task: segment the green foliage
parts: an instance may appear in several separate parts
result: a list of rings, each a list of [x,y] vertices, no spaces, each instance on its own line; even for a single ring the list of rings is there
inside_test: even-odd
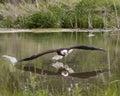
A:
[[[56,27],[63,28],[89,28],[90,22],[93,28],[95,28],[112,27],[119,23],[116,21],[117,15],[119,19],[120,13],[120,1],[118,0],[99,0],[101,1],[93,0],[80,0],[76,2],[76,0],[75,1],[70,3],[70,0],[67,4],[66,1],[60,1],[62,0],[53,3],[49,2],[41,2],[37,3],[37,8],[35,4],[29,5],[31,4],[23,4],[25,5],[19,4],[16,8],[17,12],[11,12],[16,16],[17,14],[17,17],[16,18],[12,18],[15,17],[11,15],[5,14],[12,11],[14,7],[10,7],[9,9],[6,9],[6,7],[2,6],[3,9],[0,9],[0,12],[2,12],[2,14],[0,17],[5,17],[5,19],[3,19],[0,21],[2,25],[0,26],[2,27],[6,27],[25,28],[52,28]],[[106,21],[103,20],[103,15],[106,19]],[[107,22],[107,24],[103,24],[106,22]],[[11,6],[15,6],[13,5],[8,5]],[[103,13],[106,12],[106,15]],[[88,15],[91,14],[91,16]],[[30,10],[29,8],[30,6]],[[7,7],[7,4],[6,5]]]
[[[38,12],[28,17],[28,20],[27,25],[30,29],[32,27],[35,28],[39,28],[37,27],[42,28],[47,27],[45,28],[53,27],[55,21],[52,15],[52,14],[47,12],[47,13]]]
[[[26,24],[28,21],[29,23],[28,18],[20,16],[18,17],[17,18],[14,24],[15,24],[15,27],[20,28],[28,28],[28,26]]]
[[[37,75],[32,74],[28,72],[24,73],[21,71],[17,69],[9,62],[4,62],[6,61],[2,58],[0,58],[0,85],[1,83],[0,90],[0,95],[3,96],[118,96],[120,88],[119,83],[120,85],[120,80],[116,80],[112,81],[102,82],[98,80],[94,82],[92,80],[92,83],[80,83],[80,85],[75,84],[74,87],[66,87],[70,89],[71,90],[66,90],[64,87],[64,91],[60,92],[59,89],[52,89],[54,88],[53,86],[54,84],[56,85],[54,86],[59,85],[57,81],[55,84],[54,79],[53,79],[49,82],[47,84],[47,81],[43,87],[46,85],[48,88],[47,89],[43,89],[40,87],[42,80],[46,79],[44,78],[38,78],[41,80],[36,80],[38,79]],[[16,69],[13,71],[10,70],[10,66],[11,67]],[[63,83],[65,83],[65,81],[61,80],[62,83],[60,85]],[[68,83],[67,81],[66,83]]]
[[[5,3],[7,1],[5,0],[0,0],[0,3]]]
[[[76,7],[77,12],[81,13],[82,14],[88,13],[88,11],[90,11],[95,10],[93,9],[97,7],[96,4],[95,0],[81,0],[81,1],[77,3],[75,9]]]
[[[1,14],[1,19],[3,20],[0,20],[0,27],[4,27],[9,28],[14,27],[14,23],[11,17],[6,17],[4,18]]]
[[[0,20],[1,22],[4,18],[0,13]]]
[[[37,12],[33,14],[25,17],[19,18],[17,19],[16,23],[19,23],[19,25],[24,27],[27,28],[46,28],[57,27],[56,23],[57,23],[56,19],[51,12]]]
[[[65,16],[62,16],[61,23],[61,27],[66,28],[71,28],[75,27],[76,22],[77,23],[75,19],[76,19],[76,17],[74,13],[72,12],[67,12],[63,15]]]
[[[80,15],[78,18],[78,27],[81,28],[88,28],[88,18],[85,14],[84,16]]]
[[[103,28],[104,27],[103,18],[97,15],[95,17],[94,15],[92,22],[93,24],[93,28]]]

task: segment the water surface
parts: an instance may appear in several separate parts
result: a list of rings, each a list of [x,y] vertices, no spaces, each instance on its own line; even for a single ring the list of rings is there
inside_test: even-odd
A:
[[[40,81],[38,85],[43,88],[47,88],[49,89],[51,88],[56,90],[58,89],[62,91],[63,91],[72,84],[80,84],[93,83],[98,82],[99,80],[103,82],[113,80],[119,80],[120,74],[120,70],[119,72],[120,66],[119,61],[120,56],[120,52],[119,50],[120,46],[119,33],[93,33],[96,35],[93,37],[88,37],[88,33],[76,33],[78,32],[72,33],[67,32],[65,33],[16,33],[0,34],[0,54],[1,56],[5,54],[8,55],[16,57],[18,60],[47,50],[77,45],[87,45],[94,46],[106,49],[106,52],[98,51],[78,50],[76,50],[71,53],[70,53],[68,57],[59,61],[62,62],[68,65],[76,71],[74,72],[82,72],[98,70],[103,69],[111,69],[111,71],[102,75],[102,77],[97,77],[90,79],[83,80],[83,79],[74,78],[70,78],[59,76],[55,76],[51,77],[45,76],[45,78],[39,78]],[[38,58],[31,61],[24,62],[16,65],[16,68],[21,68],[24,66],[33,66],[47,70],[53,71],[57,71],[50,65],[53,63],[52,58],[56,53],[51,53]],[[21,80],[18,82],[23,82],[26,84],[26,80]],[[4,59],[4,63],[6,62],[10,64],[10,62],[9,62]],[[2,67],[3,73],[4,75],[5,71]],[[1,59],[3,59],[2,56]],[[30,76],[29,74],[28,77]]]

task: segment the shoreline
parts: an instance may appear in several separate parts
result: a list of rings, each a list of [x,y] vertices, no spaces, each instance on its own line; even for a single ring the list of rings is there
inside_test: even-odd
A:
[[[0,33],[22,33],[23,31],[23,33],[27,32],[36,33],[46,33],[59,32],[107,32],[116,31],[120,31],[120,29],[115,28],[113,29],[73,29],[67,28],[69,29],[65,28],[60,28],[62,29],[58,28],[59,29],[55,28],[51,28],[41,29],[21,29],[7,28],[0,28]]]

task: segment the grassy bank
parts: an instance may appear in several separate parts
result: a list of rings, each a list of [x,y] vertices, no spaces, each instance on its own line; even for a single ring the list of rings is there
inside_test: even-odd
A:
[[[0,27],[17,28],[105,28],[118,27],[119,29],[120,13],[120,1],[118,0],[99,0],[101,1],[93,0],[73,0],[75,1],[69,0],[54,0],[56,1],[40,2],[34,2],[33,4],[29,4],[24,2],[21,3],[16,6],[8,3],[0,4]]]
[[[38,77],[37,75],[29,73],[30,72],[23,72],[18,69],[16,69],[12,64],[11,66],[10,62],[4,62],[4,60],[0,58],[0,64],[1,62],[0,69],[0,96],[118,96],[119,93],[120,95],[120,88],[119,83],[120,85],[120,80],[112,80],[110,77],[107,81],[104,77],[104,81],[100,81],[102,80],[101,77],[96,79],[99,79],[97,80],[93,79],[91,83],[90,80],[91,79],[85,80],[84,80],[84,83],[72,83],[64,81],[68,78],[61,78],[61,77],[57,79],[57,83],[54,76],[53,79],[52,79],[48,77],[46,78],[45,76],[41,77]],[[61,83],[70,83],[70,86],[65,86]],[[62,86],[62,91],[61,88],[61,84]],[[67,81],[71,81],[70,79]],[[82,80],[78,80],[81,81],[83,82]],[[77,81],[76,78],[75,81]],[[4,69],[4,73],[3,71]]]

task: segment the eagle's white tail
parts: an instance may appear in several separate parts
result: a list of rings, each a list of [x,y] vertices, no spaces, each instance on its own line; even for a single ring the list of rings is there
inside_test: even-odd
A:
[[[14,65],[18,62],[16,58],[11,56],[5,55],[1,56],[4,57],[11,61],[12,64]]]

